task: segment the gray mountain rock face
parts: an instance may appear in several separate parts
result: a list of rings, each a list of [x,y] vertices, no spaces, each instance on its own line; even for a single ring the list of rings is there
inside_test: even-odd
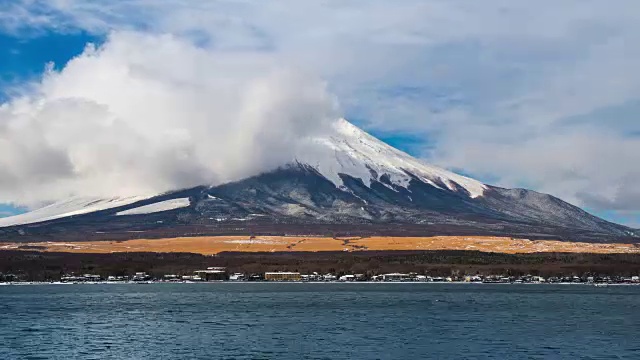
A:
[[[415,177],[404,187],[385,182],[385,176],[367,186],[362,180],[348,175],[341,175],[343,186],[337,187],[311,166],[296,163],[271,172],[215,187],[199,187],[173,192],[119,207],[32,224],[18,225],[0,229],[0,239],[27,240],[41,239],[67,241],[79,240],[118,239],[234,234],[256,235],[261,234],[347,235],[362,236],[374,235],[419,236],[448,235],[492,235],[544,239],[598,242],[639,241],[637,230],[605,221],[552,196],[522,189],[506,189],[488,186],[482,197],[470,198],[466,192],[457,187],[452,190],[436,187]],[[127,210],[188,197],[188,206],[162,211],[132,215],[117,215]]]

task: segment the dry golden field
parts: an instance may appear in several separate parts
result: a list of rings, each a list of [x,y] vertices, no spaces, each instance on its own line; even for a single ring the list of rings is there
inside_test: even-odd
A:
[[[434,237],[377,237],[355,238],[305,237],[280,237],[262,236],[254,237],[232,236],[217,236],[215,237],[195,237],[156,239],[141,239],[122,241],[62,242],[0,243],[0,250],[37,250],[51,252],[96,253],[131,252],[187,252],[208,255],[223,252],[294,252],[307,251],[311,252],[330,251],[405,250],[473,250],[487,252],[515,253],[558,252],[585,253],[640,253],[640,246],[633,244],[614,243],[604,244],[518,239],[503,237],[438,236]]]

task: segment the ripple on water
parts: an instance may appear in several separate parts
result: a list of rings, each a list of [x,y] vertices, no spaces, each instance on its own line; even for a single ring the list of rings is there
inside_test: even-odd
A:
[[[165,358],[312,359],[483,358],[612,358],[631,359],[640,358],[640,349],[635,340],[640,313],[636,310],[640,287],[602,290],[590,287],[530,286],[468,286],[440,284],[365,284],[346,287],[332,284],[277,284],[190,284],[136,286],[112,285],[50,287],[43,291],[37,286],[3,287],[0,292],[0,359],[161,359]]]

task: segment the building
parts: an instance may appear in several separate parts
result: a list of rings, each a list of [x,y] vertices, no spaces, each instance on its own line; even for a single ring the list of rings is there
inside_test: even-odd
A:
[[[76,276],[72,274],[70,275],[65,275],[61,278],[61,282],[98,282],[102,280],[101,276],[100,275],[90,274],[85,274]]]
[[[245,281],[246,279],[246,278],[245,274],[241,273],[235,273],[231,275],[230,274],[229,280],[232,281]]]
[[[301,276],[299,272],[266,272],[264,278],[265,280],[270,281],[299,281],[301,280]]]
[[[394,273],[391,273],[387,274],[383,274],[382,276],[382,280],[385,281],[407,281],[412,280],[412,279],[410,274]]]
[[[132,277],[132,281],[146,281],[151,280],[151,276],[149,275],[145,272],[136,272],[134,276]]]
[[[190,276],[189,275],[185,275],[181,277],[181,280],[186,281],[203,281],[204,279],[198,275],[194,275]]]
[[[323,274],[322,279],[325,281],[336,281],[337,279],[338,278],[334,275],[330,273],[328,273],[324,275]]]
[[[302,280],[303,281],[321,281],[324,279],[322,275],[320,275],[316,272],[312,273],[314,274],[302,275],[301,274]]]
[[[211,270],[224,271],[226,272],[226,267],[207,267],[207,270]]]
[[[222,267],[209,267],[205,270],[200,270],[194,271],[194,276],[197,276],[206,281],[216,281],[227,280],[227,275],[226,268]]]

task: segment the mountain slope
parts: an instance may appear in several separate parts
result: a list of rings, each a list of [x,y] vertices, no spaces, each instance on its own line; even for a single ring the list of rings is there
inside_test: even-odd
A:
[[[607,242],[621,239],[639,241],[635,230],[600,219],[552,196],[522,189],[504,189],[483,184],[475,180],[421,162],[373,137],[344,120],[339,120],[331,134],[313,139],[314,150],[291,156],[294,160],[272,171],[234,182],[215,186],[204,186],[172,192],[149,198],[130,199],[73,199],[13,218],[0,219],[0,226],[11,226],[0,230],[0,238],[14,239],[39,238],[68,240],[78,238],[109,239],[139,236],[151,237],[208,235],[237,233],[260,234],[440,235],[502,235],[506,236]]]

